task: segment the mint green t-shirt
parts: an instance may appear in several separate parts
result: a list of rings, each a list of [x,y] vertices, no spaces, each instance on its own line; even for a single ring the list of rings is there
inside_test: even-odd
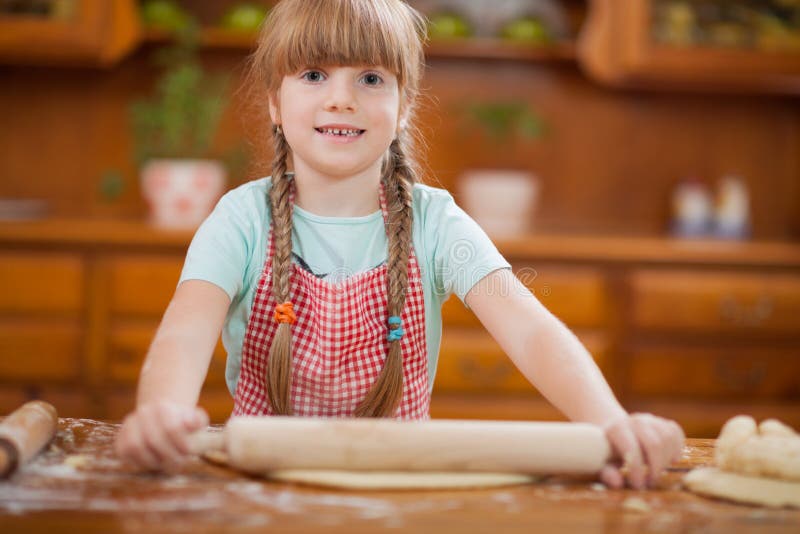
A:
[[[232,298],[221,336],[227,353],[226,380],[230,392],[234,395],[241,366],[241,350],[258,282],[265,263],[270,224],[270,210],[266,195],[271,183],[269,177],[246,183],[226,193],[197,231],[188,250],[180,281],[195,279],[205,280],[222,288]],[[510,266],[483,231],[454,201],[451,195],[445,190],[418,184],[413,187],[413,245],[421,273],[425,307],[425,322],[428,357],[429,383],[432,388],[438,359],[442,326],[441,306],[453,292],[462,300],[474,285],[492,271]],[[381,210],[359,217],[325,217],[316,215],[295,206],[293,212],[293,260],[307,270],[332,283],[383,264],[387,258],[387,240]]]

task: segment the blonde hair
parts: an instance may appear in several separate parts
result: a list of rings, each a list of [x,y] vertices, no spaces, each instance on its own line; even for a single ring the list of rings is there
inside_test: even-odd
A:
[[[261,30],[248,78],[270,95],[276,95],[284,77],[311,66],[342,65],[378,65],[389,70],[397,77],[401,98],[401,112],[408,119],[384,157],[381,178],[387,202],[387,227],[388,249],[387,272],[388,315],[401,317],[404,306],[408,282],[408,260],[412,244],[412,188],[419,175],[418,163],[411,157],[417,135],[412,120],[424,66],[424,20],[415,10],[400,0],[281,0],[271,11]],[[269,194],[272,216],[273,248],[272,268],[273,296],[279,304],[289,299],[292,235],[291,177],[287,176],[287,165],[291,150],[279,127],[272,126],[274,153],[271,169],[272,185]],[[400,340],[389,341],[389,350],[379,377],[354,412],[357,417],[391,417],[401,402],[403,388],[403,368]],[[272,409],[276,414],[291,415],[292,341],[291,324],[281,322],[270,347],[265,385]]]

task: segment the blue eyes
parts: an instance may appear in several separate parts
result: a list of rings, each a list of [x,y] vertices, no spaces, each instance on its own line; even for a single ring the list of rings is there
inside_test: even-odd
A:
[[[323,77],[322,73],[318,71],[310,71],[303,73],[302,78],[307,81],[316,83],[317,82],[322,81]]]
[[[377,74],[373,73],[369,73],[361,77],[367,85],[379,85],[383,81],[381,77]]]
[[[301,74],[301,78],[305,81],[312,83],[318,83],[323,81],[326,79],[326,75],[322,72],[318,70],[309,70]],[[368,86],[379,86],[384,82],[383,78],[378,74],[373,72],[368,72],[358,80]]]

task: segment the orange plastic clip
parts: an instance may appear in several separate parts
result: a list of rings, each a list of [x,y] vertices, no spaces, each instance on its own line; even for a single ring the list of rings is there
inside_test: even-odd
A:
[[[296,321],[296,316],[293,310],[293,303],[289,301],[276,305],[274,315],[274,319],[279,323],[285,323],[294,324]]]

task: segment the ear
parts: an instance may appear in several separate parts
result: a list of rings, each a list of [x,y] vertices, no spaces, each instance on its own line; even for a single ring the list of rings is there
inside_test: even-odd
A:
[[[277,92],[268,96],[269,108],[269,112],[271,120],[274,125],[281,125],[280,117],[279,104],[279,100]]]

